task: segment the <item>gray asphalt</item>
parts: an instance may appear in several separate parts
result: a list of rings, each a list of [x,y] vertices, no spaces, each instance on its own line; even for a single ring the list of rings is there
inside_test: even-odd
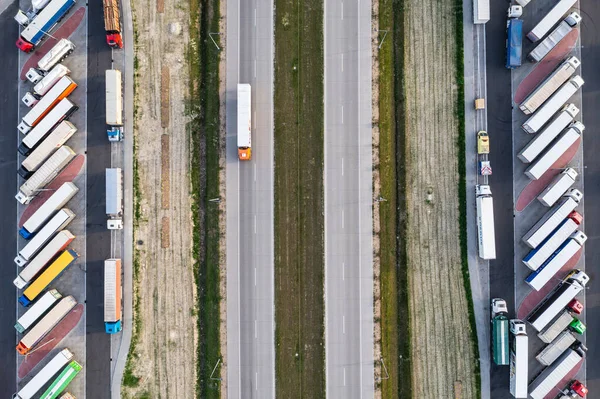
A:
[[[5,188],[0,195],[0,234],[2,238],[0,246],[0,254],[5,263],[0,269],[0,370],[0,397],[9,398],[16,390],[16,332],[14,328],[16,303],[16,290],[12,282],[15,276],[15,268],[10,260],[14,258],[16,250],[17,210],[14,194],[17,188],[17,154],[16,150],[18,133],[16,129],[17,121],[17,107],[20,101],[17,97],[18,67],[18,50],[14,43],[18,36],[18,25],[14,22],[13,17],[17,10],[17,3],[10,1],[11,5],[0,15],[0,52],[3,56],[3,65],[0,77],[0,123],[2,130],[0,137],[0,187]]]
[[[228,398],[267,398],[275,396],[274,298],[273,195],[273,5],[271,1],[249,0],[233,0],[227,2],[226,105],[227,136],[226,140],[227,240],[227,380]],[[236,143],[237,133],[237,83],[249,83],[252,87],[252,160],[244,163],[238,160]]]
[[[586,271],[590,276],[592,280],[586,292],[586,314],[588,352],[586,361],[587,367],[587,383],[591,397],[596,397],[600,391],[600,275],[598,267],[600,263],[600,225],[598,221],[600,217],[600,166],[600,141],[597,136],[597,130],[600,125],[600,80],[597,73],[600,69],[600,9],[596,0],[580,0],[580,6],[583,19],[581,29],[582,48],[581,52],[582,70],[585,81],[583,88],[583,122],[586,127],[586,133],[584,137],[585,193],[585,232],[588,236],[585,248]]]
[[[326,372],[327,396],[333,398],[371,398],[374,394],[373,314],[373,254],[372,235],[373,217],[372,156],[371,17],[371,1],[335,0],[325,4],[325,192],[326,344]]]
[[[101,399],[110,397],[110,364],[111,358],[110,336],[104,332],[103,312],[104,308],[104,260],[111,257],[111,236],[106,227],[105,202],[105,169],[111,166],[111,148],[106,136],[105,117],[105,70],[111,69],[111,49],[106,43],[103,18],[103,11],[100,3],[88,6],[88,49],[87,82],[88,86],[87,111],[87,179],[86,230],[87,234],[86,245],[87,262],[86,297],[86,356],[88,360],[86,374],[86,399]]]

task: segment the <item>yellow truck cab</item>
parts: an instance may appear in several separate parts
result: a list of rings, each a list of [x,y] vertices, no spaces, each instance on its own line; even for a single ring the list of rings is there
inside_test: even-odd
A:
[[[478,154],[489,154],[490,150],[489,141],[489,137],[486,131],[479,131],[477,134],[477,150]]]

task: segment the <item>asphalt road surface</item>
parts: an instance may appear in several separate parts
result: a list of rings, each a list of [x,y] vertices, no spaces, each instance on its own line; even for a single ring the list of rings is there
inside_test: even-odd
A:
[[[513,164],[511,98],[511,73],[505,66],[506,14],[508,3],[504,1],[491,1],[491,20],[486,24],[487,72],[487,84],[488,132],[490,136],[490,152],[489,157],[494,173],[488,178],[493,191],[496,246],[496,259],[489,262],[490,298],[500,297],[506,300],[510,315],[515,313],[514,267],[513,218]],[[507,366],[497,366],[491,361],[490,391],[492,399],[507,399],[512,397],[509,392],[509,375]]]
[[[17,204],[14,196],[17,190],[17,138],[19,133],[16,128],[17,124],[17,107],[20,100],[17,96],[18,68],[18,50],[14,44],[19,34],[18,24],[12,19],[17,10],[17,3],[13,2],[0,16],[0,52],[3,56],[2,69],[0,76],[0,124],[2,131],[0,138],[0,185],[3,189],[0,195],[0,234],[2,238],[0,246],[0,255],[4,265],[0,269],[0,370],[0,397],[9,398],[16,390],[16,332],[14,328],[16,311],[16,289],[12,283],[16,275],[17,266],[12,262],[16,254],[17,216]]]
[[[584,173],[585,189],[585,232],[588,237],[585,247],[586,272],[591,277],[591,281],[586,292],[586,303],[587,345],[588,349],[587,358],[587,384],[591,397],[597,397],[600,392],[600,275],[599,271],[600,259],[600,195],[600,142],[597,135],[600,124],[600,81],[598,74],[600,67],[600,9],[596,0],[580,0],[580,6],[582,19],[581,33],[582,47],[581,51],[582,59],[582,75],[585,80],[583,91],[582,121],[586,127],[584,135],[584,161],[585,169]]]
[[[110,336],[104,332],[103,312],[104,284],[103,262],[111,256],[111,243],[110,232],[106,227],[105,202],[105,169],[111,165],[111,157],[110,144],[107,139],[105,120],[105,70],[111,68],[111,49],[106,43],[103,18],[102,4],[92,2],[88,9],[88,54],[87,77],[88,82],[87,113],[87,160],[86,249],[87,262],[86,295],[86,357],[87,361],[86,380],[86,399],[104,399],[110,397]]]
[[[372,182],[371,43],[371,1],[345,0],[334,0],[325,3],[325,253],[326,283],[326,374],[327,396],[333,398],[371,398],[374,394],[373,318],[373,272],[372,220],[373,191]]]
[[[273,5],[270,1],[248,0],[232,0],[227,3],[227,62],[226,113],[227,135],[226,143],[227,205],[227,314],[228,398],[273,398],[275,394],[274,315],[273,172]],[[239,162],[237,152],[237,83],[249,83],[252,87],[252,160]]]

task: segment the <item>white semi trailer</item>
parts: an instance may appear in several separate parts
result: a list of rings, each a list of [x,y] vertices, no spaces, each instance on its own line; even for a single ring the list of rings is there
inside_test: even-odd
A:
[[[489,185],[477,185],[476,190],[477,220],[478,234],[478,240],[479,256],[483,259],[495,259],[496,255],[495,240],[495,231],[493,209],[493,200],[491,190]]]

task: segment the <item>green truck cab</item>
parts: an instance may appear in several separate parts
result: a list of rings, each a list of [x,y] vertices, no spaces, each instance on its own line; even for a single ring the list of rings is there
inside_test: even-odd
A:
[[[509,341],[508,337],[509,327],[509,323],[507,306],[505,300],[498,298],[494,298],[491,303],[492,311],[491,324],[492,322],[492,356],[493,360],[496,365],[509,365]]]

